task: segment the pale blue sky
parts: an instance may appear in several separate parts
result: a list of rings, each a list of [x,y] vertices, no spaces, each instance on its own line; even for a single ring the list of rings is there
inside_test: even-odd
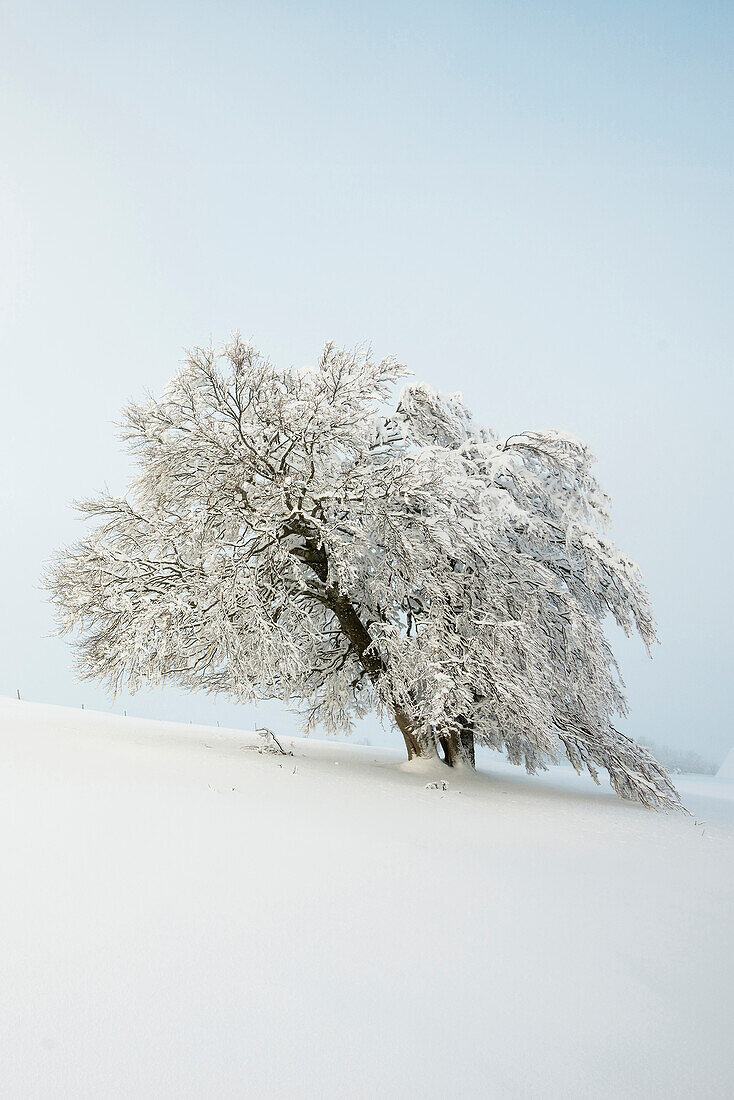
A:
[[[502,431],[561,426],[590,441],[615,504],[614,536],[643,567],[659,615],[662,645],[649,663],[640,646],[618,640],[633,711],[627,727],[633,735],[694,748],[719,760],[731,745],[732,587],[731,583],[732,143],[733,3],[259,3],[31,3],[0,8],[0,351],[3,383],[0,691],[42,701],[109,707],[101,690],[74,684],[66,642],[47,638],[52,619],[38,583],[44,559],[80,532],[68,502],[103,486],[123,489],[126,469],[112,425],[125,401],[160,387],[175,370],[183,347],[242,330],[281,363],[312,363],[326,337],[349,345],[369,339],[378,354],[394,353],[437,388],[462,390],[479,417]],[[135,713],[252,725],[252,710],[166,692],[124,703]],[[271,706],[260,717],[296,729]]]

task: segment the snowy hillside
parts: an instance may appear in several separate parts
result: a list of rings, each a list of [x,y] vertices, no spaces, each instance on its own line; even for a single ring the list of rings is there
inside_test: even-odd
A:
[[[730,780],[734,779],[734,749],[731,749],[719,769],[717,774],[718,778],[723,779]]]
[[[493,757],[477,777],[442,771],[448,790],[426,788],[434,777],[399,765],[400,753],[341,744],[286,739],[287,757],[257,752],[258,736],[232,731],[138,720],[0,699],[0,817],[3,833],[0,1001],[0,1075],[4,1094],[15,1098],[244,1097],[723,1097],[731,1095],[734,1003],[734,784],[680,776],[679,788],[694,817],[648,812],[561,768],[535,780]]]

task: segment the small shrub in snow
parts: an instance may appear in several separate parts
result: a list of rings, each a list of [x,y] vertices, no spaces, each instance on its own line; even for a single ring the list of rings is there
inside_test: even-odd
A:
[[[259,752],[272,753],[282,755],[293,755],[293,753],[284,749],[273,731],[266,727],[258,727],[255,732],[262,737],[262,743],[258,748]]]

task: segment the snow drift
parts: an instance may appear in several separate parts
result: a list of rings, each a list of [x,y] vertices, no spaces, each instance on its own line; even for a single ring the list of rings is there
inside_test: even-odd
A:
[[[4,833],[0,1027],[0,1077],[5,1095],[16,1097],[620,1097],[722,1097],[730,1095],[734,975],[732,943],[734,824],[732,784],[681,777],[681,793],[696,817],[649,812],[562,768],[532,780],[488,753],[476,775],[442,771],[448,790],[388,750],[285,738],[286,756],[264,752],[257,734],[138,720],[1,699],[0,704],[0,815]]]

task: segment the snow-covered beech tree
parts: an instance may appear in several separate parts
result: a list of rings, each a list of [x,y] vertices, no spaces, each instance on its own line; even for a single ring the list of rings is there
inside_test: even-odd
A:
[[[576,769],[604,767],[618,793],[654,806],[678,804],[666,773],[650,754],[612,725],[626,707],[618,670],[603,628],[607,616],[651,646],[656,630],[638,569],[604,535],[609,507],[591,472],[593,458],[582,443],[558,432],[528,432],[502,440],[476,425],[458,395],[442,396],[426,386],[408,384],[390,409],[396,382],[407,373],[392,357],[376,363],[369,352],[348,352],[327,343],[316,369],[278,369],[237,336],[220,352],[196,348],[160,398],[127,408],[122,434],[139,463],[126,497],[102,496],[79,506],[98,521],[89,537],[60,553],[47,578],[62,630],[75,631],[80,674],[115,688],[167,681],[244,700],[278,697],[305,710],[307,722],[338,730],[376,706],[399,727],[410,758],[440,756],[449,764],[474,764],[474,744],[488,744],[533,771],[565,752]]]

